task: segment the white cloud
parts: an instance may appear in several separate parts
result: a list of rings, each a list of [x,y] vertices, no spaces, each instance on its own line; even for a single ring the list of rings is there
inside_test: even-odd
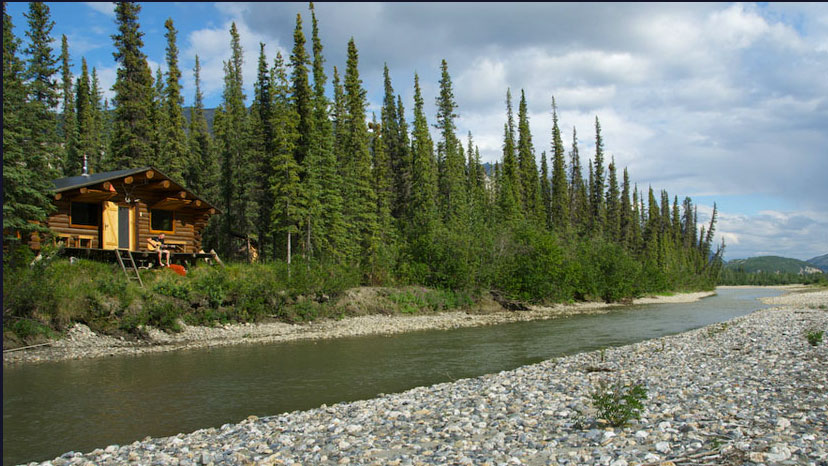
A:
[[[115,4],[111,2],[84,2],[87,6],[98,12],[113,18],[115,17]]]
[[[220,94],[224,86],[224,70],[223,63],[231,58],[230,31],[233,20],[227,20],[221,28],[206,28],[190,32],[187,36],[187,45],[182,58],[186,57],[189,62],[194,62],[194,57],[198,54],[202,69],[201,76],[203,94]],[[271,38],[254,32],[243,22],[236,21],[237,28],[244,57],[243,72],[243,80],[249,104],[252,94],[252,88],[256,78],[258,60],[260,48],[259,44],[264,43],[269,66],[273,65],[277,50],[281,51],[283,57],[287,60],[290,53]],[[185,71],[183,81],[190,89],[194,89],[192,74]],[[223,9],[234,12],[242,11],[241,7],[225,5]]]

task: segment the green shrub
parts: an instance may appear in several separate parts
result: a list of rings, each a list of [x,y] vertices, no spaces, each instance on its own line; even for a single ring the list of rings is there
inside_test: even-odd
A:
[[[50,327],[32,319],[20,319],[11,324],[9,328],[13,333],[23,340],[26,340],[32,337],[42,336],[48,338],[55,338],[57,335]]]
[[[818,346],[822,341],[824,335],[824,331],[820,330],[820,331],[813,330],[815,331],[810,331],[806,333],[806,337],[810,345],[814,346]]]
[[[599,417],[606,420],[614,427],[621,427],[627,424],[631,419],[640,419],[640,413],[643,408],[643,400],[647,400],[647,390],[643,385],[639,384],[627,385],[619,383],[609,386],[605,382],[601,382],[596,390],[591,393],[592,400],[595,407],[598,411]]]
[[[182,330],[178,321],[181,316],[181,309],[172,301],[164,299],[159,299],[149,303],[146,307],[146,317],[143,324],[167,331],[178,332]]]

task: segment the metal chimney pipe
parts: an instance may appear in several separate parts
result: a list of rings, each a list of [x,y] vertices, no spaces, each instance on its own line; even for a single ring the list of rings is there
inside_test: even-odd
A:
[[[88,161],[86,153],[85,155],[84,153],[83,160],[82,174],[83,176],[87,176],[89,175],[88,168]]]

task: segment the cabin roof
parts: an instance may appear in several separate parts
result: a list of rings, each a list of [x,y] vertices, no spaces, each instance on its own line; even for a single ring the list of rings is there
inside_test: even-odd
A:
[[[108,181],[114,180],[143,173],[149,170],[153,171],[159,175],[164,179],[167,179],[179,186],[180,189],[186,191],[197,199],[201,201],[211,208],[216,208],[212,204],[202,198],[188,189],[181,187],[179,183],[152,166],[143,167],[106,172],[92,174],[88,174],[61,178],[53,180],[54,188],[54,192],[58,193],[102,183]]]
[[[61,192],[69,190],[92,185],[119,178],[138,174],[150,170],[157,170],[151,167],[142,167],[144,168],[129,169],[92,174],[88,174],[62,178],[54,180],[55,192]]]

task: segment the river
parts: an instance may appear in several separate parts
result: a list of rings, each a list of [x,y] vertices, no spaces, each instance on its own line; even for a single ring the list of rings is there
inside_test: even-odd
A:
[[[3,369],[3,465],[48,460],[68,451],[89,451],[112,444],[127,444],[147,436],[160,437],[239,421],[250,415],[264,416],[340,402],[371,398],[379,394],[397,392],[416,387],[507,370],[559,356],[613,346],[618,346],[690,330],[743,315],[765,307],[757,298],[782,294],[779,290],[757,288],[719,289],[717,295],[690,304],[658,304],[616,308],[607,313],[455,330],[424,331],[392,336],[373,336],[265,345],[248,345],[135,356],[49,363]]]

